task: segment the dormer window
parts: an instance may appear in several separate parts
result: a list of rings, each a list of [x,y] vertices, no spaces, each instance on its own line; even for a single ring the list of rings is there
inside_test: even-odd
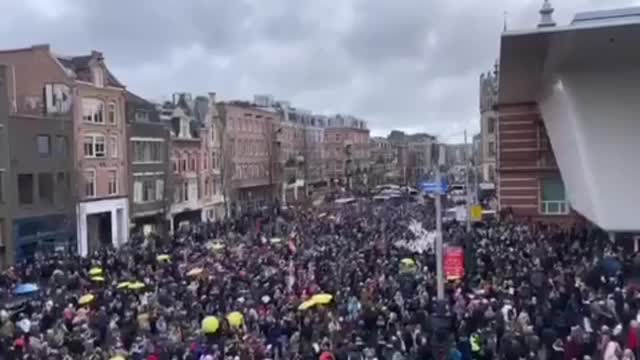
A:
[[[96,87],[100,87],[100,88],[104,87],[104,72],[102,68],[98,66],[94,66],[91,71],[92,73],[93,82]]]
[[[190,138],[189,123],[186,119],[181,119],[180,122],[180,130],[179,137],[184,138]]]

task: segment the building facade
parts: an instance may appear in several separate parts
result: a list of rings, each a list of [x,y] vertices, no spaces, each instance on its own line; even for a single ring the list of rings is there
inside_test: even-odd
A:
[[[29,48],[0,52],[0,63],[13,65],[15,80],[11,107],[18,113],[70,113],[73,120],[73,137],[75,141],[68,159],[72,160],[77,181],[74,193],[77,202],[76,207],[77,247],[79,253],[84,256],[95,249],[104,245],[117,247],[128,240],[129,209],[128,204],[126,130],[124,118],[124,87],[108,69],[100,52],[94,51],[89,55],[70,57],[54,55],[47,44]],[[46,96],[43,102],[42,93]]]
[[[75,245],[74,198],[72,188],[73,163],[68,160],[72,150],[73,128],[70,112],[59,113],[51,112],[47,114],[38,111],[22,114],[16,112],[13,81],[21,81],[20,77],[13,77],[14,71],[12,66],[1,65],[0,70],[0,269],[17,261],[31,259],[36,252],[49,252],[59,249],[67,249]],[[44,105],[48,99],[44,88],[39,103]]]
[[[370,181],[369,186],[375,186],[382,185],[393,181],[395,176],[394,171],[396,166],[394,149],[389,141],[383,137],[372,137],[370,140]]]
[[[169,164],[169,152],[170,138],[168,129],[161,121],[157,110],[154,104],[128,91],[126,97],[126,116],[128,127],[127,133],[128,143],[128,150],[130,161],[128,182],[130,197],[130,213],[133,232],[146,235],[150,233],[165,235],[168,229],[166,218],[171,204],[170,190],[172,187]]]
[[[494,183],[495,178],[497,139],[496,135],[497,131],[497,113],[495,108],[498,100],[498,64],[496,63],[494,71],[485,73],[480,76],[480,87],[479,91],[480,107],[480,160],[478,164],[481,167],[482,181]]]
[[[324,136],[326,169],[327,175],[333,183],[337,183],[350,188],[362,186],[367,186],[369,173],[370,162],[369,130],[365,121],[356,118],[348,115],[337,115],[329,117]]]
[[[254,103],[238,101],[218,103],[218,113],[223,125],[224,133],[222,146],[223,150],[223,175],[222,179],[226,200],[233,215],[244,212],[255,210],[268,205],[275,200],[278,192],[280,181],[283,177],[283,170],[279,165],[281,159],[279,145],[282,141],[282,130],[274,129],[274,125],[282,122],[280,114],[271,108],[257,107]]]
[[[200,185],[202,189],[202,197],[201,201],[203,222],[219,220],[225,217],[225,209],[222,184],[221,171],[221,148],[223,132],[222,127],[221,120],[217,110],[216,101],[216,93],[210,92],[206,98],[204,96],[196,98],[196,116],[200,128],[199,132],[202,139],[201,146],[201,170]]]

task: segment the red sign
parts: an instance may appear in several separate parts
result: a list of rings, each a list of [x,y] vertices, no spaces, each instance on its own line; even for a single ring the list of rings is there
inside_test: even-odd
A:
[[[444,247],[444,261],[443,265],[444,269],[445,277],[448,280],[461,280],[464,276],[464,255],[462,247],[456,246]]]

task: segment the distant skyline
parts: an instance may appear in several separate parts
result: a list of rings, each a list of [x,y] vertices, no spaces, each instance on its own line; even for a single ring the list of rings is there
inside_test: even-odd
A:
[[[498,55],[500,35],[506,11],[508,29],[535,28],[543,0],[504,0],[488,1],[466,0],[429,3],[422,0],[337,0],[315,1],[278,0],[193,0],[181,2],[172,0],[102,1],[70,0],[24,0],[19,2],[2,0],[0,6],[4,21],[0,23],[0,43],[2,48],[19,48],[48,42],[54,51],[68,55],[87,54],[93,49],[102,51],[113,73],[134,92],[149,99],[165,98],[178,91],[195,93],[217,92],[221,100],[252,99],[254,94],[271,94],[277,99],[287,100],[296,106],[324,114],[345,113],[367,120],[373,136],[386,136],[392,129],[433,134],[448,142],[462,142],[462,131],[467,128],[470,137],[479,131],[478,80],[481,73],[491,70]],[[576,12],[639,5],[637,0],[551,0],[557,25],[567,24]]]

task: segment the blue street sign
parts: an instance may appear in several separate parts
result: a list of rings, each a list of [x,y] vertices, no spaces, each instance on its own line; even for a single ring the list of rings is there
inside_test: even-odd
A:
[[[448,189],[448,185],[446,183],[426,182],[421,182],[419,185],[420,190],[421,190],[426,193],[437,194],[444,194],[446,193]]]

